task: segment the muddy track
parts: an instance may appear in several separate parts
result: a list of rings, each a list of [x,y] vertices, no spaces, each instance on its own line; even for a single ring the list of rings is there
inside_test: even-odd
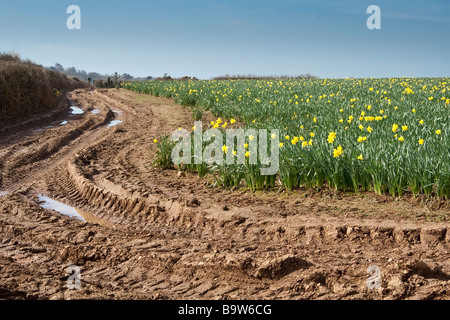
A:
[[[86,113],[71,120],[69,124],[14,140],[0,148],[1,190],[9,193],[0,197],[0,299],[77,299],[81,298],[116,299],[448,299],[450,295],[450,226],[448,222],[448,205],[443,201],[408,197],[398,200],[366,194],[352,195],[313,190],[299,190],[292,193],[272,191],[253,193],[243,190],[225,190],[213,188],[206,179],[199,179],[192,174],[153,168],[150,163],[155,150],[151,141],[161,133],[169,133],[179,126],[190,129],[193,119],[188,111],[169,100],[118,90],[78,91],[71,93],[72,103],[81,107]],[[87,222],[76,220],[42,208],[38,204],[36,194],[44,194],[76,208]],[[81,266],[83,283],[82,290],[67,290],[65,268],[71,265]],[[367,284],[370,265],[380,269],[380,285],[378,289]],[[113,119],[123,120],[122,124],[111,128],[106,125]],[[205,115],[205,128],[210,119]]]

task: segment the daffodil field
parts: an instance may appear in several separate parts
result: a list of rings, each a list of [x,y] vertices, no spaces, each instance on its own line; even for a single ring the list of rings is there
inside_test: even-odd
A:
[[[280,129],[280,162],[278,175],[270,177],[258,177],[256,168],[249,165],[217,168],[213,170],[220,179],[222,185],[238,185],[243,181],[253,190],[276,185],[277,181],[287,189],[291,190],[296,187],[321,187],[325,185],[336,190],[373,191],[378,194],[389,193],[396,197],[408,192],[450,198],[450,78],[394,78],[390,79],[322,79],[268,80],[187,81],[124,83],[123,87],[137,92],[172,98],[179,104],[192,107],[196,115],[208,109],[217,118],[210,127],[225,129],[240,126],[258,129]]]

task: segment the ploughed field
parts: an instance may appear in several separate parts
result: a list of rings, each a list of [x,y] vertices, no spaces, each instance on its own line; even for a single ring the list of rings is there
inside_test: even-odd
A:
[[[0,298],[9,299],[391,299],[449,299],[450,239],[447,196],[448,123],[448,85],[444,79],[396,79],[378,83],[350,80],[306,82],[249,82],[246,88],[242,82],[193,82],[152,84],[173,96],[174,100],[157,93],[151,84],[139,84],[150,89],[142,93],[125,90],[76,90],[69,94],[67,103],[55,111],[0,130]],[[160,148],[160,138],[178,128],[192,131],[193,118],[201,112],[203,130],[211,128],[279,129],[280,170],[274,179],[252,184],[254,176],[245,176],[247,164],[233,167],[242,179],[224,180],[220,168],[207,167],[203,177],[192,167],[179,167],[184,171],[155,167],[152,162]],[[77,265],[81,272],[81,290],[68,290],[66,268]],[[49,208],[49,199],[70,206],[80,217],[71,217]],[[185,103],[188,96],[209,101]],[[374,165],[387,164],[384,171]],[[365,91],[367,100],[357,93]],[[414,181],[416,172],[424,173]]]

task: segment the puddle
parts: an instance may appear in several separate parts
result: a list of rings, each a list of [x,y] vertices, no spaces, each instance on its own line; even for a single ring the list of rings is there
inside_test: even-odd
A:
[[[65,125],[69,122],[68,121],[64,121],[60,123],[61,126]]]
[[[7,191],[0,191],[0,197],[8,195],[10,193]]]
[[[56,211],[64,215],[77,218],[80,220],[85,221],[74,207],[69,206],[57,201],[42,195],[38,195],[39,201],[44,203],[40,205],[42,208]]]
[[[123,122],[124,121],[118,120],[114,120],[110,122],[107,127],[109,128],[117,125]]]
[[[77,115],[83,114],[84,112],[83,110],[77,107],[73,106],[70,107],[72,111],[71,112],[72,114]]]
[[[93,114],[99,114],[100,112],[100,110],[99,109],[95,109],[90,112]]]
[[[31,133],[38,133],[43,131],[46,130],[53,128],[55,127],[53,126],[44,126],[46,127],[36,129],[31,131],[33,132]]]

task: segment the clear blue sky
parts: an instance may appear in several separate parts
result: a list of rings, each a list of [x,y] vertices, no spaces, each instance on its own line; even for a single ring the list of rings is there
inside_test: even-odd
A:
[[[396,0],[232,0],[130,0],[124,1],[108,0],[42,0],[0,0],[0,51],[13,51],[42,65],[50,66],[59,61],[63,66],[109,74],[126,72],[136,76],[160,76],[166,73],[173,76],[194,76],[204,79],[225,74],[292,75],[309,73],[321,77],[333,77],[450,76],[450,0],[420,0],[416,1]],[[81,8],[81,30],[70,30],[66,27],[67,7],[74,4]],[[366,27],[367,7],[374,4],[381,8],[381,30],[370,30]]]

